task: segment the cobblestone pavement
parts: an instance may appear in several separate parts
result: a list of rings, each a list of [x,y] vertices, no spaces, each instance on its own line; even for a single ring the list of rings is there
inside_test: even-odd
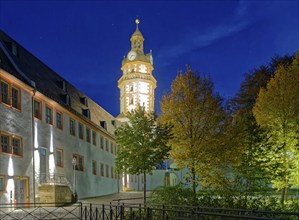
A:
[[[118,202],[118,201],[122,203],[143,203],[143,192],[135,191],[131,192],[122,192],[114,194],[96,197],[83,199],[80,199],[79,202],[88,203],[104,204],[108,204],[111,202]],[[150,195],[150,192],[147,192],[147,197],[151,196]]]

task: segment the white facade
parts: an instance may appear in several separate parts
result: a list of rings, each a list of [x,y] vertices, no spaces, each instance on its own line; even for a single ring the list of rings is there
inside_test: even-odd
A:
[[[29,203],[42,201],[41,186],[46,185],[66,185],[72,192],[76,192],[79,198],[91,197],[116,193],[121,189],[121,182],[116,176],[114,161],[117,150],[115,142],[114,132],[118,122],[115,118],[41,62],[4,33],[0,31],[0,126],[0,203]],[[10,45],[18,46],[18,54],[13,54]],[[74,157],[77,159],[76,164],[72,163]],[[35,65],[29,69],[28,65]]]

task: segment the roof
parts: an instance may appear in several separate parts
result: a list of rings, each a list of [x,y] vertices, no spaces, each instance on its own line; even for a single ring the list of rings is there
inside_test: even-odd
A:
[[[109,113],[83,93],[80,91],[69,82],[33,55],[1,30],[0,31],[0,68],[13,75],[20,80],[33,88],[35,87],[37,91],[43,94],[49,98],[55,101],[68,110],[100,129],[106,134],[113,135],[115,128],[115,118]],[[102,128],[101,121],[106,121],[107,129]],[[90,119],[86,115],[86,111],[90,111]],[[14,54],[13,47],[17,48],[17,54]],[[67,103],[67,95],[69,98],[70,104]]]

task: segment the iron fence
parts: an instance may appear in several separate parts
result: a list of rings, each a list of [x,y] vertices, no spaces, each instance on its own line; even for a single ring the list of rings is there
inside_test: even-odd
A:
[[[252,219],[273,220],[277,219],[284,220],[299,220],[299,212],[280,212],[236,209],[228,209],[204,207],[166,205],[140,204],[132,204],[118,203],[102,204],[80,203],[69,204],[63,203],[37,203],[33,204],[16,204],[13,206],[10,204],[0,204],[0,219],[7,220],[15,219],[26,220],[51,220],[55,219],[90,220],[185,220],[189,219],[196,220],[223,220]]]
[[[52,220],[57,219],[82,220],[82,204],[80,203],[70,204],[72,203],[23,203],[21,204],[0,204],[0,220],[16,220],[14,219],[22,220]]]

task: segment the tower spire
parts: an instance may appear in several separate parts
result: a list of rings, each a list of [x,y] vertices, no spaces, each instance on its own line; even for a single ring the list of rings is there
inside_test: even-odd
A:
[[[138,30],[138,26],[140,22],[140,19],[139,21],[138,16],[135,21],[136,25],[136,29]]]

